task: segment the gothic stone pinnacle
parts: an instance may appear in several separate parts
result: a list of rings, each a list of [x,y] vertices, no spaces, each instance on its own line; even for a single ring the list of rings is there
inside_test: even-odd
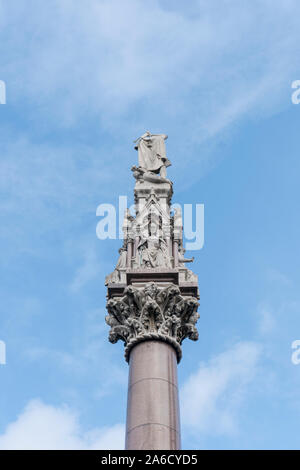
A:
[[[138,167],[133,167],[135,178],[135,217],[126,210],[122,228],[124,236],[115,270],[107,276],[105,282],[108,287],[107,317],[106,321],[110,327],[109,340],[114,343],[121,339],[125,344],[125,357],[128,362],[130,351],[135,344],[148,340],[159,340],[171,344],[176,350],[178,363],[181,357],[181,343],[186,337],[197,341],[198,333],[195,325],[199,317],[197,312],[198,302],[198,276],[186,267],[186,263],[192,263],[195,258],[186,258],[183,243],[183,220],[181,210],[177,209],[172,213],[171,202],[173,191],[172,183],[167,177],[166,168],[172,165],[166,154],[165,141],[167,137],[165,134],[152,134],[148,131],[135,141],[138,152]]]

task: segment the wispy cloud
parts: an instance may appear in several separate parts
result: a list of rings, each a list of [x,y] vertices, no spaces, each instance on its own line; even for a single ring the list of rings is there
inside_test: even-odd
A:
[[[297,2],[264,1],[242,4],[238,1],[224,2],[192,2],[193,15],[179,4],[167,7],[158,0],[151,0],[146,15],[143,1],[137,0],[116,0],[106,1],[88,0],[82,5],[67,1],[51,0],[42,11],[34,8],[34,1],[18,2],[18,6],[1,2],[6,27],[2,28],[3,37],[11,40],[14,48],[13,61],[3,42],[2,51],[3,70],[12,89],[14,102],[22,98],[42,106],[42,111],[71,126],[84,116],[99,116],[102,126],[115,132],[116,119],[122,117],[123,126],[117,129],[121,134],[146,120],[151,123],[155,115],[159,125],[164,120],[176,125],[172,116],[176,116],[178,128],[193,129],[190,133],[197,141],[212,136],[256,107],[263,113],[279,103],[297,69],[294,59],[300,31],[296,20]],[[17,38],[10,38],[10,17],[20,26]],[[125,114],[135,106],[136,120],[124,121]],[[26,57],[19,53],[25,41],[27,45]],[[32,10],[32,15],[24,15],[24,8]]]
[[[4,192],[14,189],[13,198],[3,198],[2,207],[13,212],[18,206],[31,212],[47,208],[48,222],[54,220],[62,206],[64,211],[87,204],[90,195],[110,193],[112,183],[118,181],[136,157],[130,147],[131,140],[146,128],[168,132],[171,136],[170,153],[176,149],[176,164],[174,168],[179,183],[192,182],[215,163],[205,143],[222,135],[224,130],[234,128],[247,116],[261,117],[290,105],[290,84],[299,72],[294,58],[297,54],[300,34],[297,19],[297,2],[265,1],[244,3],[234,0],[230,2],[212,2],[193,1],[187,10],[178,3],[168,7],[158,0],[151,0],[146,15],[143,1],[137,0],[88,1],[76,5],[70,1],[50,0],[41,11],[32,0],[9,3],[0,0],[2,13],[1,70],[8,86],[11,104],[24,107],[29,123],[25,138],[7,125],[1,136],[3,149],[1,186]],[[90,146],[83,146],[71,137],[67,142],[54,144],[56,134],[64,125],[76,131],[88,128],[91,122],[94,127],[94,139]],[[198,172],[190,172],[190,163],[197,160]],[[19,35],[12,35],[12,20]],[[95,134],[104,144],[95,143]],[[125,167],[118,165],[121,157]],[[36,142],[37,134],[43,145]],[[22,51],[26,43],[26,56]]]
[[[54,406],[46,404],[39,400],[35,399],[30,401],[22,412],[15,421],[9,424],[4,432],[0,437],[0,449],[5,450],[45,450],[49,449],[61,450],[65,449],[72,450],[124,449],[124,425],[119,424],[109,427],[96,428],[88,431],[83,430],[79,422],[78,413],[66,406]]]
[[[247,341],[238,343],[211,359],[207,364],[201,363],[197,372],[191,375],[182,388],[181,392],[183,425],[186,432],[196,435],[212,435],[232,434],[236,433],[239,427],[238,412],[247,394],[248,385],[255,380],[262,349],[259,343]]]

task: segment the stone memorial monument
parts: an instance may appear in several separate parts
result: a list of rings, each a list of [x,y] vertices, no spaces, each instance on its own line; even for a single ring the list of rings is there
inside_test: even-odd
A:
[[[199,303],[198,278],[185,264],[192,262],[195,258],[185,258],[185,251],[183,245],[183,226],[181,210],[171,211],[171,200],[173,192],[173,184],[167,177],[166,168],[172,164],[166,156],[165,141],[168,137],[164,134],[152,134],[148,131],[135,141],[135,148],[138,152],[138,166],[132,166],[133,175],[135,179],[135,217],[126,210],[123,226],[124,238],[115,270],[106,277],[107,293],[107,311],[106,322],[110,327],[109,340],[112,344],[122,339],[125,347],[125,358],[129,365],[129,376],[126,433],[126,449],[160,449],[169,450],[180,449],[180,424],[177,377],[177,366],[182,356],[182,342],[186,338],[196,341],[198,337],[196,326],[199,315],[197,311]]]

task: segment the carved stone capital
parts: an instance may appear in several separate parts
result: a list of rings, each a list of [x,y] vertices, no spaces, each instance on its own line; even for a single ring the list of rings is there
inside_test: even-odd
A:
[[[198,332],[195,325],[200,316],[197,311],[199,303],[193,296],[181,296],[179,287],[174,284],[171,284],[163,288],[158,287],[156,283],[150,282],[143,287],[139,288],[131,286],[126,287],[122,297],[115,297],[108,300],[106,322],[111,328],[109,335],[109,341],[115,343],[120,339],[124,341],[125,347],[125,359],[129,362],[129,354],[133,346],[142,341],[151,340],[155,340],[166,341],[176,349],[178,363],[182,357],[181,344],[184,339],[188,338],[194,341],[198,339]]]

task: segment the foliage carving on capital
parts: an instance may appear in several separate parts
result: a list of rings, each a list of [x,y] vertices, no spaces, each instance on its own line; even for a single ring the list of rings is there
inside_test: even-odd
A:
[[[174,284],[162,288],[153,282],[149,282],[143,287],[139,287],[129,286],[125,288],[123,296],[109,299],[107,303],[107,311],[106,322],[111,328],[109,335],[109,342],[116,343],[119,339],[125,342],[125,357],[128,361],[130,351],[133,346],[139,342],[147,340],[160,340],[165,341],[172,345],[176,350],[178,362],[180,361],[181,355],[181,344],[184,339],[188,338],[194,341],[198,339],[198,332],[196,326],[199,315],[197,311],[199,303],[193,296],[181,296],[179,287]]]

